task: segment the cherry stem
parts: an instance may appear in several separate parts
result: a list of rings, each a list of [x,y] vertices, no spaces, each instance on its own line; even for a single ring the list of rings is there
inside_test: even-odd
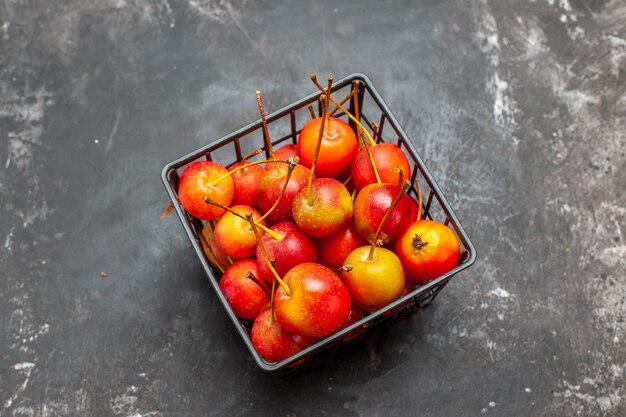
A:
[[[378,239],[384,225],[397,205],[401,199],[408,191],[410,187],[410,181],[405,181],[400,190],[400,191],[386,212],[379,226],[373,239],[367,259],[371,261],[373,258],[374,251],[379,242],[378,243]]]
[[[252,271],[248,271],[246,275],[246,277],[258,285],[264,292],[267,296],[271,298],[271,295],[265,285],[256,277]]]
[[[272,286],[270,299],[271,317],[271,323],[273,324],[276,320],[274,312],[274,303],[276,288],[276,281],[274,278],[272,281]]]
[[[269,132],[268,130],[264,107],[262,102],[261,93],[259,90],[256,90],[256,98],[259,109],[261,115],[263,130],[264,137],[267,149],[268,150],[272,160],[276,160],[272,145]]]
[[[328,121],[330,111],[329,106],[330,106],[330,102],[331,101],[327,100],[321,104],[325,104],[323,117],[325,117],[327,126],[329,128],[331,127],[329,122]],[[331,92],[332,88],[332,85],[334,78],[331,74],[327,78],[327,83],[326,96],[330,97]]]
[[[313,160],[312,163],[308,182],[307,191],[307,201],[310,207],[314,204],[312,192],[312,183],[316,166],[320,151],[323,138],[324,131],[327,120],[327,108],[326,104],[327,102],[326,97],[324,94],[320,97],[320,101],[322,105],[323,113],[321,117],[321,122]]]
[[[252,214],[247,214],[246,218],[251,225],[257,241],[257,243],[261,249],[262,256],[270,269],[276,280],[283,289],[286,292],[287,296],[291,296],[291,290],[287,284],[280,278],[268,256],[260,237],[253,218]]]
[[[204,202],[208,204],[214,205],[242,219],[247,220],[246,216],[243,215],[235,211],[229,207],[223,205],[213,200],[209,196],[205,196]],[[260,224],[255,224],[269,235],[276,240],[282,240],[283,236],[281,236],[274,231],[259,223]]]
[[[265,160],[250,162],[244,165],[240,165],[240,166],[226,173],[220,177],[210,183],[210,185],[215,186],[226,178],[239,171],[251,166],[260,164],[273,162],[280,163],[289,163],[289,160],[282,160],[268,159],[270,160]]]
[[[377,183],[381,183],[383,181],[381,181],[379,173],[372,153],[370,147],[371,146],[366,143],[364,143],[364,147],[366,152],[368,155],[369,160],[374,172],[377,182]]]
[[[422,220],[422,212],[423,206],[422,208],[423,200],[423,196],[421,184],[417,175],[416,174],[416,179],[418,195],[418,206],[417,221]]]
[[[198,235],[200,239],[204,245],[203,247],[206,247],[208,251],[208,254],[206,250],[204,252],[207,256],[208,257],[210,262],[219,269],[222,274],[224,273],[224,269],[223,268],[218,261],[216,256],[208,242],[202,231],[198,234]]]
[[[351,179],[352,179],[352,175],[349,175],[347,179],[343,181],[344,186],[347,186]]]
[[[378,138],[378,126],[376,122],[372,122],[371,125],[373,133],[372,137],[375,142]]]
[[[403,170],[399,167],[394,167],[393,172],[398,175],[399,175],[398,186],[402,186],[402,185],[404,182],[404,174]]]
[[[263,152],[263,148],[260,148],[256,150],[249,153],[244,156],[240,162],[241,165],[239,166],[243,166],[246,160],[250,158],[260,154]]]
[[[344,105],[349,100],[359,91],[353,88],[353,90],[344,97],[340,102],[341,105]],[[328,115],[331,117],[339,110],[339,107],[335,106]]]
[[[308,105],[308,109],[310,114],[311,119],[315,119],[316,117],[315,111],[313,105],[309,104],[311,105]]]
[[[356,119],[360,122],[361,117],[360,116],[360,112],[358,99],[358,95],[354,95],[356,96],[353,96],[354,104],[354,115]],[[364,145],[363,134],[363,130],[361,126],[357,125],[357,138],[360,145],[362,146]],[[358,93],[359,85],[359,81],[355,81],[354,84],[354,90],[357,94]]]
[[[174,206],[172,202],[170,202],[164,212],[162,213],[161,218],[161,219],[165,219],[170,213],[174,208]]]
[[[360,121],[356,119],[353,115],[331,96],[328,96],[329,100],[333,103],[351,119],[356,125],[361,127],[366,136],[370,142],[371,145],[375,147],[376,143],[372,138],[370,134],[363,126]],[[325,92],[324,87],[320,85],[318,81],[314,72],[310,72],[310,77],[313,82],[316,86],[319,89],[323,92]]]
[[[291,176],[293,171],[297,165],[299,160],[300,159],[296,156],[287,159],[288,167],[288,171],[286,177],[285,182],[281,190],[281,192],[278,198],[274,203],[270,209],[255,222],[258,224],[266,218],[275,210],[283,196],[285,192],[289,182]],[[281,238],[276,240],[283,240]]]

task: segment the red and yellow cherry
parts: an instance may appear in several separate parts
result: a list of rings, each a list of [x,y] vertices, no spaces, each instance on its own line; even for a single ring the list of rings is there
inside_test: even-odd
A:
[[[337,233],[329,237],[317,240],[318,254],[318,262],[332,269],[336,269],[342,266],[346,258],[351,252],[359,247],[367,245],[367,242],[360,238],[357,233],[351,221],[347,226]]]
[[[230,264],[228,258],[215,242],[213,225],[208,221],[203,227],[201,233],[200,240],[203,251],[211,263],[223,272]]]
[[[387,211],[398,194],[401,187],[393,184],[375,184],[366,185],[357,195],[354,205],[354,215],[353,217],[355,228],[360,237],[372,244],[376,231]],[[404,194],[399,202],[390,214],[388,219],[385,223],[379,237],[383,244],[391,241],[401,234],[412,221],[410,217],[410,205],[409,198]]]
[[[324,132],[317,165],[317,175],[321,177],[329,177],[336,178],[348,171],[355,156],[358,150],[358,144],[355,133],[349,125],[340,119],[332,117],[330,117],[324,127]],[[322,121],[323,117],[319,117],[307,122],[301,132],[298,141],[298,155],[302,164],[309,168],[312,166],[314,156],[316,147],[318,134]]]
[[[268,362],[278,362],[295,354],[315,343],[317,339],[309,337],[291,334],[283,330],[279,322],[273,318],[271,309],[268,308],[259,314],[253,324],[251,332],[251,338],[253,345],[259,354]]]
[[[292,220],[292,203],[295,196],[302,188],[306,186],[310,172],[308,168],[306,168],[301,165],[296,165],[289,177],[289,170],[285,167],[276,167],[268,171],[259,183],[257,199],[258,206],[263,213],[269,212],[278,200],[278,203],[268,217],[270,221],[275,223],[279,222]]]
[[[178,188],[178,197],[181,204],[192,216],[202,220],[211,220],[220,216],[225,211],[217,206],[205,204],[205,198],[207,197],[223,205],[228,206],[231,204],[234,197],[234,183],[227,170],[220,164],[210,161],[197,161],[187,166],[181,176]]]
[[[261,166],[257,164],[251,165],[246,165],[245,161],[242,161],[230,166],[229,171],[233,172],[232,176],[234,184],[234,197],[232,203],[234,205],[248,205],[253,207],[257,207],[257,196],[259,184],[266,173],[266,170]]]
[[[350,313],[351,305],[350,295],[340,278],[330,269],[322,265],[314,263],[303,263],[294,267],[285,275],[283,280],[285,285],[278,288],[275,294],[275,314],[282,327],[288,332],[311,337],[325,337],[337,331],[346,320]]]
[[[243,205],[237,205],[230,208],[231,210],[222,215],[215,226],[214,233],[215,240],[220,249],[228,256],[235,259],[241,259],[254,256],[256,251],[256,238],[251,226],[245,218],[246,214],[251,214],[256,221],[260,218],[261,214],[251,206]]]
[[[458,266],[460,262],[460,244],[455,234],[447,225],[431,220],[421,220],[412,223],[401,235],[396,242],[395,250],[403,264],[408,278],[416,284],[422,285],[436,278]]]
[[[274,151],[274,155],[276,160],[287,160],[297,155],[297,144],[287,144],[282,146]],[[277,164],[273,162],[269,162],[265,165],[266,170],[270,170],[274,168]]]
[[[391,251],[382,247],[375,248],[370,257],[370,245],[357,248],[345,259],[341,274],[342,279],[348,289],[353,303],[367,312],[374,312],[399,298],[405,287],[405,274],[399,258]]]
[[[292,208],[292,213],[295,223],[308,235],[319,238],[332,236],[352,222],[353,206],[351,195],[342,183],[332,178],[318,178],[311,181],[310,187],[303,187],[293,199]]]
[[[376,245],[381,241],[380,236],[386,224],[391,218],[394,210],[403,199],[410,186],[408,180],[397,191],[394,199],[389,206],[383,216],[372,239],[373,243],[369,246],[364,246],[356,249],[345,259],[344,264],[340,270],[343,281],[348,289],[353,303],[365,311],[370,312],[378,310],[400,297],[405,287],[405,275],[401,261],[392,251]]]
[[[265,283],[257,279],[259,273],[257,263],[255,259],[243,259],[235,262],[226,269],[219,283],[219,287],[237,316],[242,319],[253,320],[264,310],[269,306],[270,300],[268,289],[264,287]]]
[[[410,166],[406,157],[400,148],[395,144],[388,142],[384,142],[371,146],[366,144],[369,148],[381,181],[383,183],[390,183],[397,184],[399,176],[395,169],[397,168],[401,169],[405,178],[410,178]],[[352,180],[356,189],[360,190],[368,184],[376,183],[377,179],[370,159],[366,148],[362,148],[358,152],[353,161],[351,170],[352,176]]]
[[[282,222],[275,225],[270,228],[280,238],[278,239],[268,233],[264,234],[261,238],[261,242],[264,247],[269,259],[274,262],[275,269],[280,276],[284,276],[289,270],[300,263],[311,262],[316,262],[318,257],[317,247],[312,239],[301,231],[293,222]],[[261,246],[257,244],[256,253],[256,257],[259,268],[260,278],[271,284],[273,279],[273,275],[268,265],[263,256]]]

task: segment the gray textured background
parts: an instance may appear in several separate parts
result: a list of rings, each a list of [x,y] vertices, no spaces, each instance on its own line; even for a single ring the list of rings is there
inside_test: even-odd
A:
[[[195,0],[1,0],[0,15],[0,416],[358,416],[573,416],[622,416],[626,414],[626,154],[626,1],[520,0],[319,2]],[[344,352],[288,384],[271,380],[257,370],[208,284],[175,216],[159,221],[167,201],[158,173],[165,163],[258,118],[253,90],[262,89],[270,111],[314,90],[307,77],[310,70],[340,78],[356,71],[368,74],[418,148],[478,248],[479,262],[451,281],[431,308]]]

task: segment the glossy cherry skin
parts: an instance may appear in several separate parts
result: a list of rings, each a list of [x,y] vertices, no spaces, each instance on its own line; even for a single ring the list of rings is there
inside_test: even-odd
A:
[[[229,212],[225,212],[220,218],[215,226],[214,235],[216,243],[223,252],[228,256],[235,259],[241,259],[255,256],[257,241],[251,226],[247,220],[239,217]],[[260,219],[260,213],[251,206],[243,205],[237,205],[230,208],[244,217],[248,214],[252,214],[254,220]],[[259,228],[259,233],[263,235],[263,231]]]
[[[360,237],[371,243],[379,226],[388,210],[400,191],[400,187],[392,184],[369,184],[358,193],[354,205],[354,215],[353,217],[355,228]],[[393,240],[402,233],[411,222],[409,197],[405,195],[400,200],[396,207],[393,209],[380,234],[379,238],[383,243],[387,243]]]
[[[292,215],[292,203],[295,196],[301,189],[307,185],[310,171],[301,165],[297,165],[294,169],[287,185],[285,192],[276,208],[267,218],[274,223],[293,220]],[[288,173],[286,164],[281,167],[276,167],[268,171],[259,184],[257,200],[259,209],[265,214],[269,210],[280,196]]]
[[[405,274],[400,260],[393,252],[381,247],[375,248],[372,258],[369,258],[370,246],[365,246],[355,250],[345,259],[344,264],[352,268],[341,269],[341,275],[342,279],[349,291],[353,304],[367,312],[374,312],[399,298],[405,287]]]
[[[399,175],[393,171],[396,167],[402,169],[404,178],[406,179],[410,178],[411,174],[409,162],[403,152],[397,145],[387,142],[383,142],[369,148],[373,158],[382,183],[386,183],[399,184]],[[377,182],[376,176],[366,149],[362,148],[358,152],[352,164],[351,172],[352,174],[352,180],[356,189],[360,190],[367,185]]]
[[[342,266],[346,257],[354,250],[359,247],[367,245],[367,242],[360,238],[357,233],[352,222],[337,233],[329,237],[316,240],[319,254],[318,262],[332,269],[336,269]]]
[[[409,217],[411,221],[415,221],[417,220],[418,208],[419,208],[418,203],[412,196],[407,196],[409,200],[410,208],[410,213]]]
[[[346,320],[350,312],[351,302],[349,293],[342,281],[333,271],[322,265],[314,263],[302,263],[291,269],[284,277],[284,281],[290,288],[292,294],[288,295],[283,288],[279,287],[275,294],[275,310],[276,316],[285,330],[291,333],[312,337],[325,337],[337,331]]]
[[[230,206],[234,197],[234,183],[230,176],[225,178],[216,184],[211,184],[228,172],[223,166],[211,161],[197,161],[187,166],[181,175],[178,188],[178,197],[181,205],[193,216],[202,220],[211,220],[220,216],[225,211],[204,201],[207,196],[216,202],[226,206]]]
[[[219,287],[237,316],[242,319],[253,320],[264,310],[269,306],[270,299],[266,288],[262,288],[253,280],[248,277],[248,273],[252,273],[255,277],[259,277],[258,267],[255,259],[243,259],[235,262],[226,269],[219,283]]]
[[[282,277],[291,269],[299,264],[307,262],[316,262],[318,255],[317,248],[312,238],[305,234],[292,222],[281,222],[269,228],[283,237],[278,241],[268,234],[264,234],[260,239],[268,255],[269,259],[274,261],[275,268],[278,274]],[[262,254],[261,248],[257,244],[256,253],[256,257],[259,267],[260,277],[270,284],[274,278]]]
[[[274,150],[274,153],[276,160],[287,160],[292,157],[297,155],[297,144],[286,144]],[[266,170],[272,169],[277,165],[286,166],[282,163],[269,162],[265,164]]]
[[[308,186],[303,188],[295,195],[292,205],[292,213],[294,220],[301,230],[311,236],[320,238],[330,236],[336,233],[352,221],[353,205],[351,195],[342,183],[332,178],[318,178],[312,181],[311,192],[312,198],[310,202]]]
[[[345,172],[348,171],[358,150],[358,144],[355,133],[349,125],[340,119],[329,116],[328,122],[325,126],[318,158],[315,169],[315,174],[319,177],[329,177],[336,178]],[[302,164],[306,167],[311,168],[316,150],[322,118],[319,117],[308,122],[302,130],[298,140],[298,155]]]
[[[403,264],[408,278],[417,285],[422,285],[436,278],[458,266],[460,262],[460,245],[456,236],[448,226],[432,220],[420,220],[412,223],[402,234],[398,239],[395,246],[395,251]]]
[[[253,207],[257,207],[257,197],[259,184],[266,173],[266,171],[261,165],[250,165],[232,174],[234,185],[234,196],[232,204],[235,205],[248,205]],[[236,163],[228,169],[232,171],[241,166],[241,163]]]
[[[268,362],[278,362],[287,358],[297,353],[311,345],[317,341],[317,339],[288,333],[283,329],[278,321],[272,318],[271,309],[268,308],[259,314],[253,324],[251,332],[251,338],[253,345],[259,354]]]

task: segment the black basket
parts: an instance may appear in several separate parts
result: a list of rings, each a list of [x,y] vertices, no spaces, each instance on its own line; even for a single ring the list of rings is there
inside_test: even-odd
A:
[[[202,229],[202,223],[187,213],[179,203],[177,192],[180,174],[188,164],[201,159],[216,160],[226,167],[238,161],[249,151],[265,147],[261,119],[166,165],[162,171],[162,181],[195,251],[215,291],[240,335],[259,367],[266,371],[288,373],[301,370],[316,363],[349,344],[356,342],[369,333],[382,329],[397,320],[406,317],[431,303],[453,275],[471,266],[476,258],[475,249],[452,209],[413,145],[369,79],[364,74],[354,74],[334,83],[332,90],[335,97],[343,97],[351,91],[355,80],[361,84],[358,96],[350,100],[350,112],[353,113],[357,99],[364,126],[369,127],[374,120],[379,125],[377,142],[385,141],[394,142],[403,150],[411,166],[412,173],[410,193],[417,197],[416,180],[420,181],[423,192],[423,217],[441,222],[450,226],[457,236],[461,245],[461,263],[454,269],[431,281],[383,308],[364,317],[350,326],[327,337],[291,357],[276,363],[268,363],[257,353],[251,341],[250,334],[251,322],[238,319],[219,288],[220,272],[212,267],[204,253],[198,235]],[[309,105],[317,103],[318,109],[320,93],[315,92],[266,116],[269,129],[274,145],[286,142],[296,143],[301,128],[310,118]],[[335,116],[348,121],[354,129],[355,125],[345,114],[338,112]]]

